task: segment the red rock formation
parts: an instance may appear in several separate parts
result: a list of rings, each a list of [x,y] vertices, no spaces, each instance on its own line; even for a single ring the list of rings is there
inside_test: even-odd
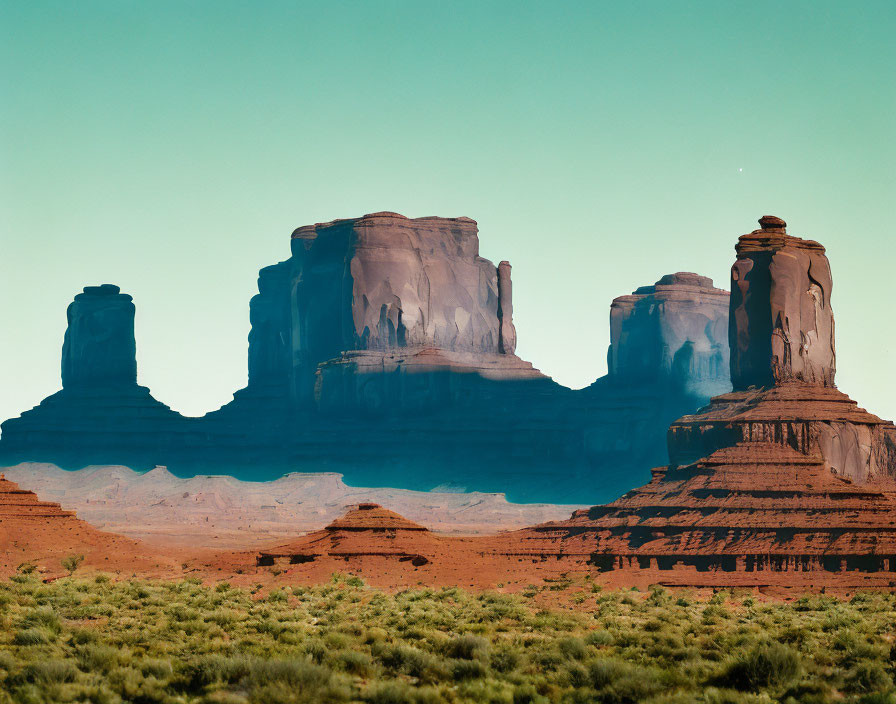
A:
[[[580,562],[603,571],[629,568],[708,573],[700,578],[691,576],[689,581],[724,584],[726,572],[823,572],[842,578],[841,572],[890,572],[884,579],[896,581],[896,503],[892,494],[878,487],[860,486],[828,472],[820,458],[765,442],[749,442],[722,449],[686,467],[655,469],[653,481],[609,504],[576,512],[569,521],[540,525],[517,535],[521,554],[577,555]],[[766,581],[775,579],[763,573],[756,578]],[[679,576],[666,576],[674,582]]]
[[[446,558],[446,542],[413,542],[426,563],[461,562],[469,573],[533,574],[534,564],[546,572],[595,571],[628,582],[645,578],[669,584],[714,585],[861,586],[896,588],[896,427],[867,412],[834,387],[834,327],[830,304],[831,276],[821,245],[786,235],[782,219],[765,216],[760,230],[740,238],[732,274],[731,323],[733,392],[716,397],[705,410],[674,422],[668,432],[670,465],[653,470],[653,481],[606,505],[576,511],[571,518],[497,536],[451,542]],[[360,552],[365,541],[376,547],[371,523],[353,517],[353,552]],[[616,330],[621,330],[639,303],[637,296],[620,304]],[[372,548],[384,559],[389,551],[382,546]],[[444,566],[433,567],[433,576],[446,574]],[[333,540],[325,532],[314,544]],[[627,367],[616,357],[617,370]],[[405,544],[399,554],[411,552]]]
[[[712,584],[739,582],[793,583],[792,572],[813,573],[813,583],[873,583],[879,586],[896,586],[896,485],[896,426],[865,411],[834,387],[834,327],[830,304],[831,276],[822,245],[786,235],[783,221],[767,215],[761,219],[762,229],[740,238],[732,274],[731,325],[731,369],[736,391],[714,398],[708,408],[672,423],[669,434],[670,466],[654,470],[654,480],[607,505],[576,512],[569,521],[544,524],[506,538],[503,554],[552,556],[582,568],[652,570],[667,581]]]
[[[764,216],[759,220],[761,228],[741,237],[736,247],[738,258],[732,268],[730,335],[732,382],[736,390],[794,381],[833,387],[835,372],[834,324],[831,306],[832,277],[825,250],[819,243],[786,234],[786,222],[774,216]]]
[[[293,473],[270,482],[246,482],[224,475],[181,478],[160,467],[141,474],[125,467],[104,466],[72,471],[45,464],[28,463],[6,468],[6,477],[33,489],[46,500],[59,501],[95,527],[139,540],[196,548],[247,550],[291,539],[298,533],[316,530],[339,517],[347,506],[363,499],[383,504],[439,533],[465,535],[493,533],[566,518],[577,505],[511,503],[501,494],[448,491],[417,492],[400,489],[350,487],[335,473]]]
[[[428,372],[433,365],[441,370],[490,368],[502,378],[530,378],[542,375],[513,355],[516,343],[513,325],[509,263],[498,266],[479,256],[478,224],[469,218],[428,217],[412,219],[393,212],[378,212],[359,217],[300,227],[292,235],[292,258],[260,272],[259,295],[252,300],[253,329],[250,335],[250,392],[266,383],[280,383],[297,404],[319,402],[325,406],[364,403],[364,391],[348,383],[360,378],[360,386],[369,385],[365,373],[379,362],[379,371]],[[418,361],[416,354],[435,349],[439,355]],[[335,371],[340,364],[349,367],[347,374]],[[318,366],[327,363],[321,375]]]
[[[178,558],[170,554],[162,555],[131,539],[97,530],[77,518],[73,512],[62,510],[59,504],[41,501],[33,492],[23,489],[0,474],[0,575],[11,574],[21,563],[32,562],[51,575],[62,573],[60,559],[73,555],[84,555],[86,567],[111,571],[138,571],[148,576],[169,572]]]
[[[769,442],[819,457],[829,471],[859,483],[892,480],[896,471],[896,427],[861,408],[845,394],[834,388],[797,383],[786,383],[768,388],[734,392],[714,398],[701,413],[681,418],[670,426],[668,437],[670,461],[673,466],[685,465],[718,449],[740,442]]]
[[[386,558],[403,562],[409,562],[416,567],[428,564],[435,553],[444,551],[439,538],[432,536],[428,529],[374,503],[361,503],[342,517],[334,521],[321,531],[313,532],[301,539],[260,553],[256,561],[259,566],[272,565],[277,563],[296,564],[315,561],[319,558],[347,560],[353,558]]]
[[[72,469],[104,464],[126,465],[144,471],[163,464],[179,475],[229,474],[254,481],[273,480],[289,472],[339,471],[353,486],[392,486],[425,491],[438,487],[505,493],[514,501],[576,503],[606,500],[647,479],[647,468],[665,460],[665,432],[671,421],[704,405],[712,395],[728,390],[726,322],[728,294],[697,274],[675,273],[614,302],[610,373],[584,390],[562,388],[515,354],[511,267],[479,257],[479,226],[469,218],[408,218],[396,213],[381,212],[298,228],[292,235],[290,258],[259,272],[258,295],[251,300],[247,387],[235,393],[233,401],[201,418],[183,417],[160,403],[135,381],[134,303],[114,286],[89,287],[71,304],[63,356],[64,388],[30,411],[1,423],[0,464],[41,461]],[[554,470],[559,462],[566,468],[561,477]]]
[[[73,512],[62,510],[60,504],[40,501],[33,492],[20,489],[18,485],[6,479],[5,474],[0,474],[0,524],[5,524],[6,531],[10,536],[13,530],[12,523],[34,518],[39,520],[50,519],[62,519],[74,516]]]

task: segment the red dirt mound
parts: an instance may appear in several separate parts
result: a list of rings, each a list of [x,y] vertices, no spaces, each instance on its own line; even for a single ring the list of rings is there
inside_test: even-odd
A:
[[[84,567],[94,570],[151,576],[168,576],[179,572],[183,556],[170,551],[164,554],[131,539],[97,530],[75,516],[73,512],[62,510],[59,504],[41,501],[34,492],[24,490],[0,473],[0,576],[6,576],[15,572],[20,565],[31,563],[50,578],[65,573],[60,561],[68,556],[83,555]]]

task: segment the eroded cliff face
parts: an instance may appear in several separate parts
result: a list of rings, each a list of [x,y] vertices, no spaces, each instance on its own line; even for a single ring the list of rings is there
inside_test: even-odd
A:
[[[667,384],[680,393],[707,398],[730,390],[728,344],[727,346],[729,293],[714,287],[711,279],[687,272],[665,275],[652,286],[640,287],[630,295],[616,298],[612,303],[610,315],[611,344],[608,353],[608,373],[612,379],[629,384]]]
[[[62,354],[62,383],[64,388],[136,385],[137,377],[136,352],[134,329],[135,308],[131,296],[121,293],[117,285],[86,286],[69,306],[67,312],[68,325],[65,335]]]
[[[786,222],[774,216],[765,216],[759,220],[761,228],[741,237],[736,247],[738,257],[731,274],[732,308],[730,335],[732,383],[737,390],[795,381],[833,387],[835,371],[834,323],[831,305],[832,280],[830,266],[823,247],[816,242],[793,237],[786,233]]]
[[[371,367],[384,371],[429,372],[462,368],[506,368],[508,376],[539,376],[532,368],[512,356],[517,342],[512,317],[510,266],[506,261],[498,266],[479,256],[478,227],[471,218],[407,218],[396,213],[384,212],[298,228],[292,235],[292,258],[260,272],[259,293],[251,302],[250,367],[249,385],[282,384],[299,404],[321,403],[327,406],[364,394],[363,389],[345,389],[345,377],[363,375]],[[417,358],[420,352],[433,350],[440,353]],[[348,371],[333,369],[342,363]]]
[[[863,484],[896,476],[893,448],[896,444],[896,426],[867,412],[834,386],[835,364],[834,318],[831,305],[832,275],[824,249],[819,243],[787,235],[785,221],[772,215],[760,218],[761,228],[739,238],[736,248],[737,259],[732,268],[732,287],[730,324],[732,393],[713,398],[709,407],[699,415],[683,417],[671,426],[669,434],[669,457],[674,466],[690,463],[734,442],[768,441],[819,456],[831,472]]]

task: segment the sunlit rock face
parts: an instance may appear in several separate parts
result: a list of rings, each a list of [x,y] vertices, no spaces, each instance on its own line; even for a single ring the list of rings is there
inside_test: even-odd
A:
[[[610,315],[611,343],[608,354],[608,372],[611,378],[621,383],[667,385],[678,392],[707,398],[730,389],[728,344],[727,346],[729,293],[714,287],[710,278],[687,272],[665,275],[653,285],[640,287],[630,295],[616,298],[612,303]]]
[[[536,370],[512,355],[517,341],[513,322],[509,263],[495,264],[479,256],[478,227],[471,218],[408,218],[395,213],[384,212],[298,228],[292,235],[292,258],[259,273],[259,294],[252,300],[249,363],[249,388],[279,386],[299,405],[347,406],[362,409],[403,400],[382,388],[382,373],[425,374],[463,370],[506,378],[540,377]],[[430,387],[422,378],[398,386]]]
[[[708,405],[673,422],[668,433],[669,463],[652,470],[653,480],[606,505],[576,512],[569,521],[547,524],[522,534],[526,553],[559,560],[571,554],[590,555],[589,563],[599,569],[643,571],[661,583],[709,586],[779,584],[811,586],[843,584],[880,584],[892,587],[896,563],[896,503],[893,480],[896,475],[896,426],[862,409],[834,386],[834,324],[830,301],[832,273],[820,244],[786,235],[782,219],[764,215],[760,229],[740,238],[732,271],[731,320],[731,372],[735,390],[712,398]]]
[[[794,381],[833,387],[835,371],[834,325],[831,303],[832,281],[830,266],[823,247],[816,242],[793,237],[786,233],[786,222],[774,216],[764,216],[760,221],[761,228],[741,237],[736,247],[737,259],[731,270],[732,310],[730,329],[732,381],[736,390]]]
[[[679,419],[669,430],[669,449],[672,465],[684,465],[738,442],[769,442],[819,458],[830,472],[862,484],[896,476],[896,426],[865,411],[834,386],[835,364],[834,320],[831,305],[832,276],[824,248],[819,243],[787,235],[785,221],[772,215],[760,218],[761,228],[741,237],[736,245],[737,259],[732,268],[731,318],[730,322],[732,393],[718,396],[700,414]]]

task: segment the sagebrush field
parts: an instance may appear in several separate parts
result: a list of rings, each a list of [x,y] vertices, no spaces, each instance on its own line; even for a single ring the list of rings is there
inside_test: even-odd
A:
[[[860,594],[848,601],[820,595],[783,603],[725,591],[703,596],[662,590],[605,592],[588,582],[558,582],[514,596],[494,592],[474,594],[455,589],[414,589],[392,594],[367,587],[359,578],[336,574],[327,585],[275,589],[237,589],[226,583],[115,581],[103,576],[90,579],[65,578],[46,585],[32,574],[18,574],[0,586],[0,702],[354,702],[610,702],[894,702],[896,599],[892,594]]]

